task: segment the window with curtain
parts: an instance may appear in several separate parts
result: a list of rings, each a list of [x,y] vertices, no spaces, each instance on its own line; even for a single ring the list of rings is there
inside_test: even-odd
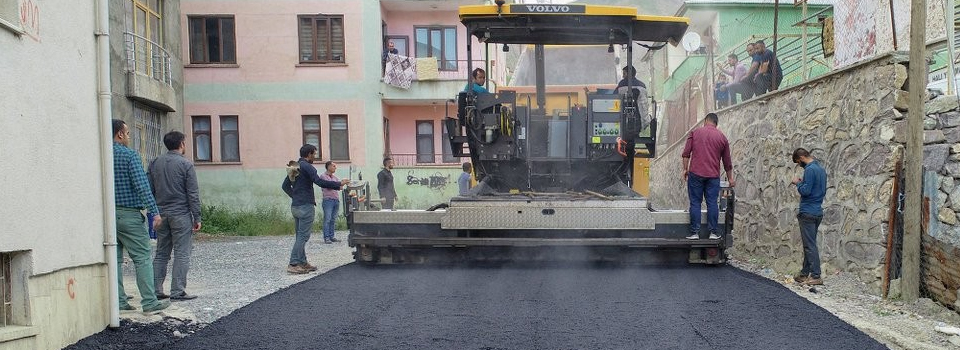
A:
[[[302,126],[303,144],[310,144],[318,148],[317,159],[321,159],[320,142],[321,138],[320,119],[320,115],[302,115]]]
[[[417,163],[435,163],[434,150],[434,135],[433,120],[420,120],[416,122],[416,141]]]
[[[194,160],[200,162],[208,162],[212,161],[211,128],[211,121],[210,116],[192,116],[192,127],[194,151]]]
[[[347,115],[330,115],[329,121],[330,157],[331,160],[349,160],[349,144],[348,121]]]
[[[221,140],[220,144],[221,152],[221,161],[226,162],[240,162],[238,118],[238,116],[220,116],[220,134]]]
[[[457,36],[456,27],[452,26],[438,26],[434,27],[415,27],[415,51],[416,57],[435,57],[438,61],[439,70],[446,71],[455,71],[458,69],[457,54]]]
[[[188,16],[189,30],[190,64],[236,64],[236,58],[234,16]]]
[[[298,15],[299,44],[299,59],[301,63],[344,63],[345,44],[343,15]]]

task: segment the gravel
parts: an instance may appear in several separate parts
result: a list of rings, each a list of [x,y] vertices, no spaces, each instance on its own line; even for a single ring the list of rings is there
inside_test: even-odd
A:
[[[177,341],[216,320],[260,298],[353,261],[352,250],[345,244],[347,231],[336,233],[341,242],[324,244],[319,232],[315,232],[306,246],[308,261],[319,269],[315,272],[301,275],[287,274],[286,269],[294,240],[293,236],[254,237],[218,236],[200,234],[196,236],[186,288],[188,293],[198,295],[197,299],[186,301],[176,301],[166,310],[159,315],[145,316],[138,311],[121,312],[121,323],[118,329],[107,329],[65,348],[70,350],[101,349],[119,350],[126,349],[157,349]],[[132,263],[127,259],[123,267],[125,288],[134,298],[129,303],[139,308],[139,295],[135,283]],[[165,292],[169,293],[169,273]]]

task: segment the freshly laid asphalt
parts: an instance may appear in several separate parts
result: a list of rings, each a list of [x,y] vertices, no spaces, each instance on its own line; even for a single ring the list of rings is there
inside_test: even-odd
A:
[[[867,335],[773,281],[728,266],[574,267],[367,267],[349,264],[266,296],[214,322],[164,349],[569,349],[888,349]]]

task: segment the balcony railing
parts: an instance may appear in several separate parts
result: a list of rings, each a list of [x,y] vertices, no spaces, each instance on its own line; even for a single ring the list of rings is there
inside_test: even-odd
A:
[[[125,43],[127,59],[127,72],[135,72],[147,76],[166,84],[172,86],[172,62],[171,55],[160,45],[144,37],[133,33],[125,32]]]
[[[470,159],[464,157],[463,159],[447,154],[401,154],[395,153],[389,156],[394,160],[395,166],[400,167],[429,166],[457,166]]]
[[[451,62],[456,62],[456,69],[448,70],[441,69],[444,67],[443,63],[438,59],[437,66],[438,68],[435,77],[427,77],[430,76],[429,72],[418,72],[416,81],[424,81],[439,80],[443,81],[458,80],[462,80],[466,85],[466,79],[470,76],[470,72],[467,66],[468,60],[445,61],[449,64]],[[473,60],[473,68],[482,68],[486,69],[486,63],[482,60]],[[497,80],[491,78],[490,72],[487,72],[488,79]]]
[[[469,77],[471,72],[469,71],[467,66],[468,60],[456,60],[456,70],[438,70],[439,80],[462,80],[466,82],[467,78]],[[472,64],[474,69],[478,68],[482,68],[486,69],[485,62],[481,60],[474,60]],[[438,59],[438,67],[442,66],[441,65]],[[488,76],[489,78],[489,71]]]

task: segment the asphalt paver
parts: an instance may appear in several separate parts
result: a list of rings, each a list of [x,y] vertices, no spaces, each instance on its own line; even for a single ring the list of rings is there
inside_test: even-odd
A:
[[[561,267],[370,267],[350,264],[266,296],[218,320],[164,349],[599,349],[883,349],[887,347],[823,309],[771,280],[728,266]]]

